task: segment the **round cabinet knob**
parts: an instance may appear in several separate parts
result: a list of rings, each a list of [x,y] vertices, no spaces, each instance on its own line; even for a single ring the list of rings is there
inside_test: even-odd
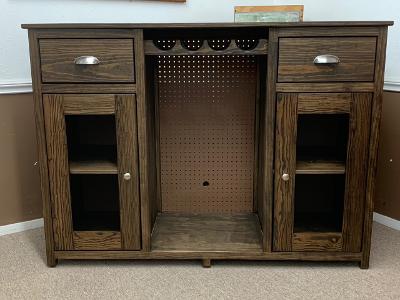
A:
[[[285,173],[282,175],[282,180],[287,181],[289,180],[289,174]]]
[[[128,180],[127,181],[131,179],[131,174],[128,172],[123,175],[124,180]]]
[[[330,240],[334,243],[338,242],[337,241],[337,238],[334,237]]]

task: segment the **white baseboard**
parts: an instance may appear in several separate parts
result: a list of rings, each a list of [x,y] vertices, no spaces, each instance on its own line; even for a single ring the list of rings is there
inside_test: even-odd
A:
[[[39,218],[41,219],[36,219],[24,222],[22,222],[6,225],[0,226],[0,236],[14,233],[21,232],[27,230],[43,227],[44,223],[43,218]]]
[[[373,220],[376,222],[391,228],[400,231],[400,221],[386,216],[378,213],[374,212],[373,216]]]
[[[400,92],[400,82],[396,81],[385,81],[383,89],[385,90],[383,91],[396,92]]]
[[[41,219],[37,219],[29,221],[0,226],[0,236],[14,233],[21,232],[27,230],[43,227],[43,218],[39,218]],[[400,221],[383,215],[375,212],[373,214],[373,220],[376,222],[396,230],[400,230]]]
[[[0,83],[0,94],[14,94],[27,93],[31,93],[32,91],[32,83],[30,82],[6,82],[4,83]]]

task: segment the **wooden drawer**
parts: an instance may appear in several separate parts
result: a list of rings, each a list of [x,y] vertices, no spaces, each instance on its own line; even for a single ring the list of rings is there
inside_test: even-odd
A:
[[[39,41],[40,49],[41,71],[42,75],[42,82],[47,83],[74,82],[103,83],[110,82],[134,82],[135,78],[134,73],[134,60],[133,39],[42,39]],[[99,60],[99,64],[76,64],[75,59],[82,56],[94,56]]]
[[[376,42],[376,37],[315,37],[313,38],[280,38],[279,43],[278,82],[315,82],[374,81]],[[314,59],[321,55],[333,55],[339,58],[340,62],[336,64],[318,64],[314,63]]]

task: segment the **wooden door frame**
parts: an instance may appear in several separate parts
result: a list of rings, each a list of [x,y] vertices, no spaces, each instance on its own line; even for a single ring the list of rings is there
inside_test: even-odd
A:
[[[320,93],[277,93],[277,99],[276,124],[274,193],[275,197],[274,214],[274,224],[273,251],[300,251],[301,247],[293,247],[293,238],[305,245],[310,241],[303,241],[305,237],[310,239],[310,235],[305,235],[300,238],[293,235],[294,217],[294,199],[296,164],[296,152],[297,118],[298,114],[326,114],[349,113],[349,133],[347,151],[345,189],[342,232],[340,239],[336,238],[337,242],[333,245],[324,244],[320,247],[332,246],[332,250],[338,250],[338,242],[342,251],[349,252],[361,252],[362,233],[364,221],[365,189],[368,167],[366,163],[368,157],[371,111],[372,93],[334,93],[330,94]],[[284,182],[281,178],[282,173],[289,173],[289,180]],[[330,95],[332,100],[327,102]]]
[[[52,203],[52,216],[56,250],[88,250],[94,247],[104,250],[120,249],[131,250],[141,250],[139,182],[136,113],[136,99],[134,94],[44,94],[43,98],[45,131],[46,129],[48,163],[51,199]],[[120,232],[103,231],[105,232],[73,231],[68,154],[66,130],[65,115],[115,115],[117,144],[119,195],[120,217]],[[128,171],[131,175],[131,179],[128,186],[122,175]]]

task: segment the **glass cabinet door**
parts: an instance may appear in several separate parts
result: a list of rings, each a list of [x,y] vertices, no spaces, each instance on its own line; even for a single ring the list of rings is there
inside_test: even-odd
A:
[[[56,246],[56,250],[137,250],[141,248],[138,171],[136,112],[136,101],[133,95],[84,94],[48,94],[43,97],[51,195],[53,206],[52,212]]]
[[[370,124],[370,113],[372,95],[367,93],[278,93],[276,121],[275,177],[274,232],[273,251],[336,251],[359,252],[361,247],[363,221]]]

